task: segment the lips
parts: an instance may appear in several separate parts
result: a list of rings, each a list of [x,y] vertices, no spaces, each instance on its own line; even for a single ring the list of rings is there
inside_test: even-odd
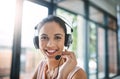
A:
[[[52,54],[56,53],[57,50],[46,50],[46,51],[48,55],[52,55]]]

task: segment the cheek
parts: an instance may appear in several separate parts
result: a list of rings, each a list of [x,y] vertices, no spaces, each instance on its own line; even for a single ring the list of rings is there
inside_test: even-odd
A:
[[[62,50],[64,47],[64,40],[62,41],[58,44],[56,45],[59,45],[61,48]]]
[[[45,47],[45,43],[40,41],[39,44],[40,49],[43,49]]]

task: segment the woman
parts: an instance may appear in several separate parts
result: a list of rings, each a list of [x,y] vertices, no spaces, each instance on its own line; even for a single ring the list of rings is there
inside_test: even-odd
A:
[[[67,30],[65,21],[64,21],[60,18],[56,16],[49,16],[42,21],[42,22],[37,25],[38,35],[38,40],[40,41],[36,42],[40,44],[38,46],[41,51],[45,57],[45,59],[41,61],[37,68],[35,73],[33,77],[33,79],[87,79],[86,74],[81,68],[76,66],[77,64],[76,58],[73,52],[71,51],[64,50],[65,46],[66,46],[65,44],[67,40],[66,40]]]

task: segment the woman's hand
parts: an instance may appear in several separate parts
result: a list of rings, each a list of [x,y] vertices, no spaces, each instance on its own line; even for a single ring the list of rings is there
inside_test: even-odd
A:
[[[64,51],[61,57],[64,61],[64,63],[60,66],[58,75],[57,79],[67,79],[68,74],[74,69],[77,64],[76,58],[74,53],[70,51],[65,50],[65,53]]]

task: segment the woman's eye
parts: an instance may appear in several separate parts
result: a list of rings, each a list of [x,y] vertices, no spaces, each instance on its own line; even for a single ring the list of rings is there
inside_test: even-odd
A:
[[[44,36],[43,37],[42,35],[41,40],[48,40],[48,37]]]
[[[56,36],[55,39],[58,40],[62,38],[60,36]]]

